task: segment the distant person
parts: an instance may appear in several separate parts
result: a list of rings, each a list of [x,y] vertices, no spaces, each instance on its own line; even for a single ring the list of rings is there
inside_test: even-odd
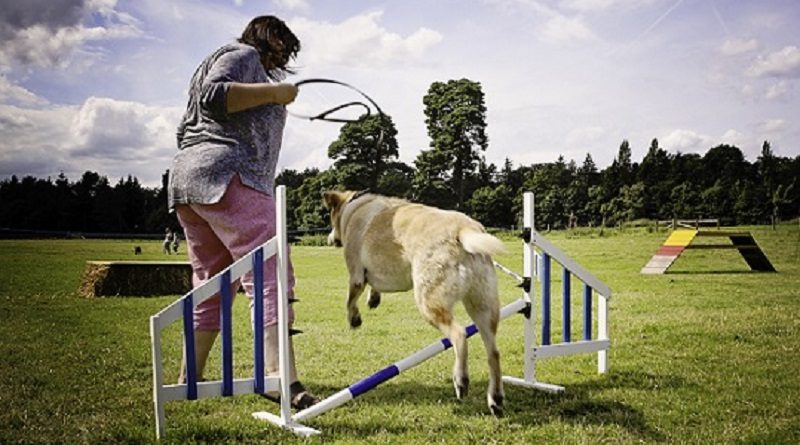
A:
[[[247,26],[238,41],[224,45],[205,58],[191,79],[188,104],[177,133],[178,149],[170,169],[168,192],[168,207],[176,212],[187,242],[187,251],[193,267],[193,285],[198,286],[275,235],[275,206],[273,192],[276,166],[281,147],[287,111],[285,105],[294,101],[297,93],[296,85],[281,82],[291,70],[287,65],[298,53],[301,43],[283,21],[273,16],[255,17]],[[252,322],[265,325],[265,369],[270,376],[278,373],[277,282],[274,257],[266,262],[264,269],[264,296],[254,296],[252,271],[240,280],[250,301]],[[197,377],[201,380],[207,358],[220,329],[220,298],[218,294],[194,308],[194,331]],[[291,406],[296,409],[304,409],[318,402],[317,398],[305,389],[297,377],[293,347],[289,341]],[[264,320],[253,320],[253,298],[264,298]],[[290,262],[289,267],[289,298],[293,295],[294,277]],[[180,381],[185,380],[185,362],[183,362]],[[290,309],[290,323],[295,316]],[[278,394],[268,394],[274,401]]]
[[[168,228],[166,228],[165,231],[165,237],[163,243],[163,251],[165,254],[170,255],[171,253],[171,245],[173,242],[173,235],[172,231]]]
[[[180,236],[178,232],[174,232],[173,234],[173,238],[172,245],[173,253],[178,254],[178,251],[180,243]]]

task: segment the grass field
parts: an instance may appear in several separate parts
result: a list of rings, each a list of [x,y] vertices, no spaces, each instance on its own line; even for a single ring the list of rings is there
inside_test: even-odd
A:
[[[324,435],[304,440],[251,418],[251,411],[274,410],[276,406],[254,395],[167,404],[167,443],[437,443],[446,444],[537,443],[800,444],[800,233],[796,225],[777,228],[750,228],[779,273],[751,273],[735,251],[696,250],[685,253],[665,276],[642,276],[639,271],[667,235],[663,233],[608,231],[604,234],[555,232],[547,237],[614,289],[610,315],[612,344],[609,374],[597,375],[594,355],[559,358],[538,364],[539,380],[566,385],[567,393],[555,395],[506,386],[506,416],[498,420],[489,415],[485,403],[487,372],[482,345],[473,339],[470,350],[471,392],[465,401],[455,401],[450,380],[453,353],[448,351],[338,409],[307,422]],[[148,318],[178,297],[82,299],[76,296],[85,260],[133,260],[133,244],[143,245],[143,259],[161,260],[160,243],[151,241],[1,240],[0,253],[0,443],[152,443],[154,438]],[[324,397],[440,338],[419,316],[409,294],[386,295],[380,308],[369,312],[362,303],[364,324],[358,331],[347,328],[344,305],[346,278],[341,252],[330,247],[293,247],[298,297],[296,326],[306,333],[296,337],[299,369],[306,386]],[[521,317],[511,317],[500,326],[500,346],[505,374],[521,375]],[[251,370],[246,297],[235,300],[235,374],[244,378]],[[164,353],[168,382],[177,379],[180,357],[180,330],[168,328]],[[508,239],[509,253],[498,260],[520,271],[521,243]],[[553,339],[560,337],[559,283],[553,283]],[[502,300],[507,304],[521,295],[512,280],[500,276]],[[579,286],[573,283],[573,332],[580,332]],[[218,353],[209,362],[209,378],[219,378]]]

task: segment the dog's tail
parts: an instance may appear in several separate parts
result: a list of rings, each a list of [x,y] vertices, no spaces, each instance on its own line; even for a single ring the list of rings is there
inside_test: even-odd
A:
[[[497,238],[485,232],[476,230],[472,228],[464,228],[459,233],[459,239],[461,244],[466,251],[472,254],[478,254],[493,255],[505,252],[505,245]]]

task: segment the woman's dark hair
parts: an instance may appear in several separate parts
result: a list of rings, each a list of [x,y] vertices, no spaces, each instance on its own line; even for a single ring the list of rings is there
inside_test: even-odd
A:
[[[287,66],[289,60],[295,58],[300,49],[300,43],[298,39],[283,21],[274,16],[260,16],[253,19],[246,27],[238,41],[255,47],[260,53],[262,62],[269,77],[274,80],[281,80],[288,74],[294,74],[295,71]]]

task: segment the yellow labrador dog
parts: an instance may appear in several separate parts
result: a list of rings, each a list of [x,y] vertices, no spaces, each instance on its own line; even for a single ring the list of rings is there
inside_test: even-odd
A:
[[[467,394],[469,383],[467,363],[467,345],[465,329],[453,318],[453,306],[460,300],[480,332],[487,354],[490,373],[487,401],[493,415],[501,415],[504,396],[496,337],[499,320],[499,301],[496,276],[491,255],[504,251],[502,242],[485,231],[481,224],[459,212],[447,211],[402,200],[369,193],[328,191],[323,193],[324,203],[330,211],[332,230],[328,239],[329,243],[343,246],[345,259],[349,274],[348,317],[351,327],[358,328],[362,322],[357,301],[368,283],[371,288],[368,304],[371,309],[379,305],[381,292],[398,292],[413,289],[416,304],[424,318],[450,340],[455,350],[453,377],[456,397],[460,399]]]

